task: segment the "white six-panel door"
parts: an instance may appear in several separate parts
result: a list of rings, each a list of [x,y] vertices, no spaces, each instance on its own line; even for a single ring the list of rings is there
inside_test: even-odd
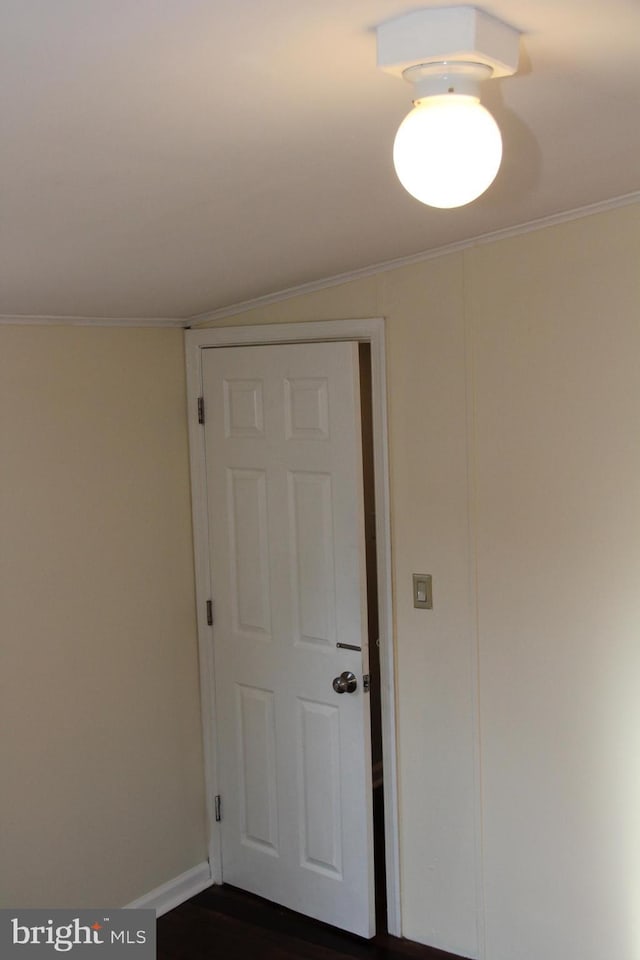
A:
[[[358,354],[355,342],[216,348],[203,350],[203,385],[206,414],[205,437],[212,585],[215,608],[214,645],[218,772],[222,805],[222,872],[224,881],[368,938],[374,934],[373,863],[369,694],[363,690],[362,676],[368,672]],[[345,670],[355,673],[358,688],[352,693],[336,694],[331,682]],[[338,647],[340,643],[362,648],[362,652]]]

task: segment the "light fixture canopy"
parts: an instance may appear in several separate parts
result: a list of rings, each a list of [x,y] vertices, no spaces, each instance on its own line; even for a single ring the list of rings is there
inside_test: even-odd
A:
[[[380,68],[413,84],[413,108],[401,124],[394,143],[394,164],[400,181],[410,194],[428,205],[444,208],[461,206],[474,200],[486,190],[497,174],[502,156],[502,142],[499,129],[490,113],[480,104],[479,84],[490,77],[512,75],[517,69],[519,32],[472,6],[420,9],[378,26],[378,64]]]

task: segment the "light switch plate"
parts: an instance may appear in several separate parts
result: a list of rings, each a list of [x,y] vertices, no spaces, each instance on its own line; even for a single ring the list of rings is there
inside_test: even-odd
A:
[[[413,573],[413,602],[415,608],[424,609],[433,609],[432,583],[432,576],[425,574],[417,574]]]

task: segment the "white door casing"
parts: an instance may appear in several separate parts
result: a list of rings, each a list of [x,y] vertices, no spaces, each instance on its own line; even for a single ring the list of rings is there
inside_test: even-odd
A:
[[[350,340],[369,343],[371,350],[376,515],[375,519],[377,564],[382,734],[385,775],[384,782],[386,881],[387,893],[387,929],[392,935],[401,936],[399,848],[395,708],[394,653],[392,599],[391,555],[385,357],[385,321],[381,318],[368,319],[211,327],[185,331],[193,522],[204,765],[209,831],[209,859],[214,882],[222,882],[220,825],[214,822],[214,796],[220,789],[219,766],[219,747],[215,725],[215,695],[213,651],[213,628],[207,623],[206,602],[211,596],[210,549],[207,501],[204,426],[200,424],[198,400],[203,391],[203,359],[212,347],[269,344],[332,342]],[[211,534],[214,539],[218,532],[212,529]]]
[[[202,357],[212,581],[215,607],[214,643],[220,791],[222,798],[222,873],[225,881],[367,938],[375,933],[369,699],[361,678],[368,673],[368,655],[358,360],[356,342],[212,349]],[[332,679],[347,670],[358,678],[355,693],[337,694]],[[336,646],[339,642],[362,648],[361,652]]]

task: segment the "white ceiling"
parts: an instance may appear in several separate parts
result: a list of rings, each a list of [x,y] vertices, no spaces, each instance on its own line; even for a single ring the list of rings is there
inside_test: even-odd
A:
[[[411,9],[448,4],[387,0],[0,0],[0,314],[102,317],[186,317],[373,264],[410,255],[640,190],[640,2],[636,0],[489,0],[482,8],[523,31],[518,75],[486,83],[482,98],[502,128],[505,158],[497,180],[482,198],[465,208],[440,212],[421,205],[402,190],[392,169],[391,150],[396,127],[410,107],[410,87],[376,69],[375,24]]]

